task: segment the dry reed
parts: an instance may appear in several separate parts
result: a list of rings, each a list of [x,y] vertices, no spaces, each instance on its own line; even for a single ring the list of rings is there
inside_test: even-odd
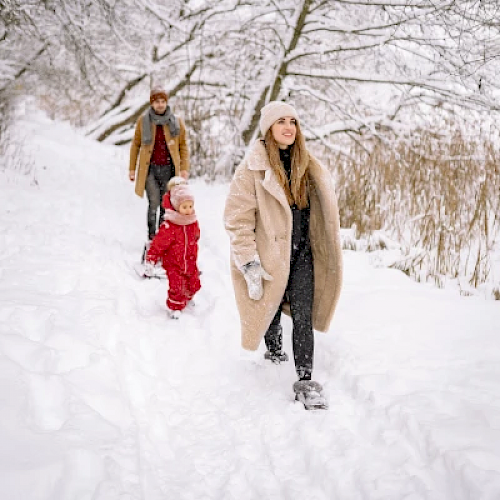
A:
[[[355,229],[356,237],[369,236],[374,230],[381,230],[397,240],[405,250],[406,257],[394,265],[419,280],[431,280],[441,287],[448,278],[457,278],[462,284],[465,276],[469,287],[476,288],[488,280],[491,269],[491,258],[500,235],[500,153],[490,138],[479,140],[466,137],[457,126],[446,138],[436,136],[428,132],[417,131],[409,138],[399,140],[392,149],[379,143],[370,151],[356,146],[350,158],[338,156],[329,163],[336,178],[342,227]]]

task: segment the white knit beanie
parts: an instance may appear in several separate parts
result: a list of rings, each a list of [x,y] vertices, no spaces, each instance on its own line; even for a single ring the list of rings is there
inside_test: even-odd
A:
[[[280,118],[287,116],[291,116],[299,122],[298,115],[294,107],[289,104],[285,103],[281,101],[271,101],[261,109],[260,126],[260,130],[263,137],[264,137],[271,126]]]

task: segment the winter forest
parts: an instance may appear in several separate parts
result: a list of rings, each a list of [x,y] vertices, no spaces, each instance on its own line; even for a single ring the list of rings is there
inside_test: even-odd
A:
[[[499,372],[500,290],[500,0],[0,0],[0,500],[305,500],[498,500],[500,496]],[[266,366],[261,353],[240,352],[238,317],[230,278],[228,238],[221,217],[232,174],[259,135],[260,109],[273,99],[288,102],[297,109],[308,147],[332,174],[338,200],[345,282],[330,332],[316,335],[315,371],[330,400],[330,411],[305,412],[290,397],[294,362]],[[131,268],[141,255],[145,237],[145,200],[135,196],[127,175],[130,145],[138,118],[150,107],[149,90],[157,85],[168,91],[170,107],[185,121],[191,158],[190,180],[201,230],[199,258],[203,286],[194,310],[171,322],[165,316],[165,280],[140,280]],[[283,324],[285,346],[291,354],[290,319]]]
[[[466,295],[483,286],[486,294],[498,299],[500,272],[493,256],[499,228],[499,173],[498,146],[500,6],[495,0],[408,0],[378,1],[248,0],[143,2],[139,0],[31,1],[6,0],[1,7],[1,148],[9,147],[10,108],[23,95],[36,95],[35,105],[53,117],[69,121],[97,141],[119,145],[129,144],[136,119],[147,109],[149,87],[160,83],[169,91],[174,108],[186,119],[195,174],[209,179],[229,178],[248,145],[258,136],[259,109],[269,100],[284,99],[303,109],[304,129],[318,156],[328,165],[344,189],[338,193],[342,227],[352,229],[351,246],[376,247],[394,241],[402,255],[391,264],[418,280],[431,281],[441,286],[452,279]]]

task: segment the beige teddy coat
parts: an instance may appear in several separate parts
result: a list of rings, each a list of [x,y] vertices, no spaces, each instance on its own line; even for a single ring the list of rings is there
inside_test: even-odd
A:
[[[259,139],[235,172],[226,202],[224,214],[224,223],[230,239],[231,253],[231,272],[237,306],[240,314],[242,348],[253,351],[257,349],[274,316],[283,297],[289,277],[292,229],[292,213],[285,194],[272,170],[264,144]],[[315,285],[313,309],[313,328],[319,331],[327,331],[338,301],[342,280],[342,260],[338,208],[332,179],[328,170],[309,154],[310,194],[310,237],[314,262],[314,277]],[[273,281],[264,281],[264,294],[261,300],[256,301],[249,298],[246,283],[240,267],[258,257],[264,269],[273,277]],[[289,305],[285,304],[283,310],[289,315]]]

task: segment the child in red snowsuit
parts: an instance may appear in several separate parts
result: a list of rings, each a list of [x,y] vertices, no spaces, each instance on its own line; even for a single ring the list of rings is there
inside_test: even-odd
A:
[[[188,186],[184,183],[171,186],[169,192],[164,196],[163,205],[165,209],[164,220],[152,242],[146,256],[146,263],[155,264],[160,261],[167,274],[169,286],[166,304],[169,316],[174,319],[178,319],[182,311],[201,287],[197,265],[198,241],[200,237],[200,231],[194,208],[194,198]]]

